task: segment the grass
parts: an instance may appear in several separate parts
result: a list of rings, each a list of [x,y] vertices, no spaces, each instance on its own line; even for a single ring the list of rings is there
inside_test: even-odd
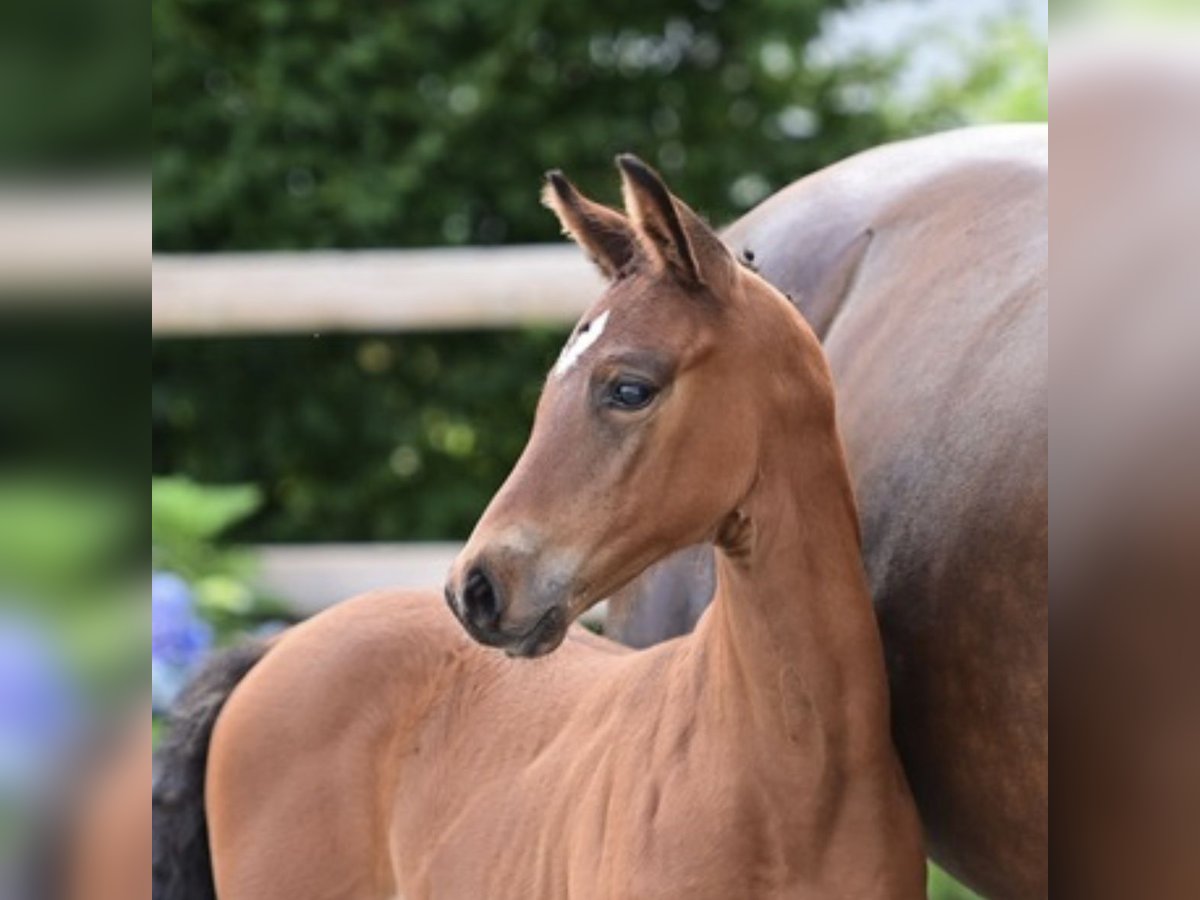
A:
[[[929,868],[928,888],[927,892],[929,900],[984,900],[980,896],[960,884],[954,879],[931,862]]]

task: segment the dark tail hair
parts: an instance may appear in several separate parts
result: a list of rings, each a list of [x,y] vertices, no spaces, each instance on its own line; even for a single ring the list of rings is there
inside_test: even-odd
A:
[[[204,800],[204,782],[210,741],[216,720],[230,694],[253,667],[262,659],[270,646],[264,641],[238,645],[218,654],[206,663],[179,697],[169,717],[167,732],[155,756],[152,798],[153,829],[152,872],[153,900],[215,900]]]

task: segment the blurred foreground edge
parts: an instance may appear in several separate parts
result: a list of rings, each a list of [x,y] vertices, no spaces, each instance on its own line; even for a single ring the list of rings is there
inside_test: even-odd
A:
[[[1200,247],[1200,47],[1193,34],[1174,28],[1160,33],[1097,31],[1071,36],[1055,52],[1051,211],[1052,268],[1051,444],[1052,878],[1057,897],[1175,899],[1200,897],[1200,406]]]

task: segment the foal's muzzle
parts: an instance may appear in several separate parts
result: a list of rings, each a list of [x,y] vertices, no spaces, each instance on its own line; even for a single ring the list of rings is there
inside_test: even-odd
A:
[[[464,575],[451,574],[445,588],[445,597],[449,607],[472,638],[483,644],[502,649],[511,656],[534,657],[549,653],[561,643],[568,625],[563,609],[556,604],[527,621],[513,621],[510,604],[502,583],[490,573],[485,565],[477,563],[466,567]]]
[[[493,582],[481,568],[476,567],[469,570],[460,595],[461,615],[463,623],[472,633],[485,634],[495,634],[498,630],[501,607],[499,594]]]

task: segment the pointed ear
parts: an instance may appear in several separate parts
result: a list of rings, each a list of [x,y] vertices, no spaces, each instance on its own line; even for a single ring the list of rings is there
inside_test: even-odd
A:
[[[626,209],[646,253],[686,283],[707,285],[717,291],[725,287],[737,272],[737,263],[712,228],[683,202],[673,195],[656,172],[634,155],[622,154],[616,158],[622,179]]]
[[[637,244],[631,225],[623,214],[586,198],[556,169],[547,173],[542,195],[542,203],[557,215],[565,233],[586,251],[605,277],[613,279],[633,258]]]

